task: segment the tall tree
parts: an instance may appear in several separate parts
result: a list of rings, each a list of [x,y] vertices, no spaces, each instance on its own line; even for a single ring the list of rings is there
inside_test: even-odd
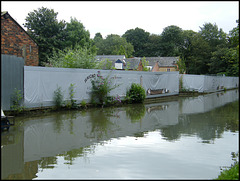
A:
[[[99,32],[97,33],[96,33],[93,40],[95,41],[93,42],[96,42],[103,39],[103,38],[100,32]]]
[[[182,33],[183,33],[182,29],[177,26],[173,25],[166,27],[161,34],[161,49],[162,51],[161,56],[179,56],[180,54],[180,50],[183,43],[183,37]]]
[[[186,73],[191,74],[207,74],[209,69],[209,64],[208,64],[211,57],[211,48],[208,42],[198,33],[191,30],[184,30],[183,33],[183,43],[180,50],[181,54],[181,58],[184,60],[186,67]]]
[[[85,28],[83,24],[75,18],[70,17],[72,18],[71,19],[69,23],[67,23],[66,30],[65,28],[66,34],[65,47],[70,47],[74,48],[76,45],[80,45],[81,47],[85,47],[85,46],[89,47],[91,44],[92,43],[90,38],[90,34],[88,30],[85,30]]]
[[[134,56],[141,56],[141,57],[145,56],[145,44],[146,42],[147,44],[150,33],[142,29],[137,27],[138,28],[128,30],[121,36],[125,38],[126,38],[127,42],[131,43],[133,45],[134,49]]]
[[[229,43],[229,47],[233,48],[231,47],[237,47],[239,44],[239,20],[236,20],[237,26],[238,27],[233,28],[229,33],[229,39],[228,37]]]
[[[52,55],[53,50],[54,48],[59,49],[63,48],[64,45],[65,33],[63,30],[65,29],[66,25],[65,21],[58,21],[57,18],[57,14],[59,13],[55,13],[53,9],[50,9],[42,7],[43,8],[38,8],[38,10],[34,10],[33,12],[28,13],[28,15],[25,20],[27,21],[24,25],[27,29],[27,31],[34,40],[38,43],[39,47],[39,64],[43,66],[43,63],[47,61],[47,57]]]
[[[210,65],[210,72],[216,74],[224,74],[228,76],[239,76],[239,21],[237,20],[236,22],[238,23],[237,27],[230,31],[229,34],[228,41],[228,45],[223,47],[218,47],[216,51],[212,52],[212,57],[211,57],[209,65]]]
[[[49,63],[45,65],[47,66],[57,67],[68,68],[75,68],[92,69],[97,67],[96,57],[96,53],[86,47],[82,47],[81,45],[77,45],[73,48],[71,47],[67,47],[63,50],[53,51],[53,56],[47,59]]]
[[[224,33],[222,29],[218,29],[218,26],[215,24],[210,23],[206,23],[202,26],[204,27],[200,27],[200,31],[199,32],[203,39],[207,41],[211,47],[212,50],[211,51],[213,52],[217,50],[218,46],[225,47],[226,47],[227,43],[227,37],[226,33]]]
[[[119,55],[119,53],[126,53],[125,56],[130,58],[134,50],[132,45],[126,41],[126,39],[118,35],[114,34],[111,34],[107,36],[106,39],[104,39],[100,41],[95,42],[95,44],[98,49],[97,54],[102,55],[102,54],[109,55]]]
[[[161,56],[162,53],[161,48],[161,39],[160,35],[152,34],[149,37],[149,38],[147,42],[144,47],[145,51],[144,56],[149,57],[156,57]]]

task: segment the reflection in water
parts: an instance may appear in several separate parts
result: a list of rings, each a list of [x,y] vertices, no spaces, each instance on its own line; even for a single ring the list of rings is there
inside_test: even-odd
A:
[[[146,112],[146,108],[145,108],[144,104],[138,104],[133,106],[129,105],[131,106],[126,106],[125,109],[127,117],[132,121],[132,123],[137,122],[138,122],[144,117]]]
[[[130,105],[123,107],[113,108],[93,109],[85,111],[69,111],[50,113],[37,117],[26,117],[16,118],[16,126],[10,128],[9,132],[3,132],[1,138],[1,150],[2,156],[1,179],[8,179],[74,178],[170,178],[204,178],[211,179],[218,176],[220,166],[231,165],[231,152],[238,151],[239,114],[238,89],[224,93],[216,93],[195,97],[180,98],[175,101],[141,105]]]

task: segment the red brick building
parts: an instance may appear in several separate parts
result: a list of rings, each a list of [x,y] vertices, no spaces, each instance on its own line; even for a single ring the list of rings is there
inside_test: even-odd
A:
[[[37,43],[33,40],[23,28],[10,16],[8,12],[1,12],[1,54],[14,55],[18,57],[23,57],[25,61],[25,65],[28,66],[38,66],[39,64],[39,56],[38,51],[39,51]]]

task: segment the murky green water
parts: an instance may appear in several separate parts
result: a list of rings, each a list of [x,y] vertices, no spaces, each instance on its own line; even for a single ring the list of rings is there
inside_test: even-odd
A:
[[[91,109],[84,111],[69,111],[58,113],[46,113],[41,116],[16,118],[16,125],[10,128],[9,132],[1,132],[1,179],[212,179],[218,177],[221,166],[230,166],[233,162],[231,152],[237,153],[239,149],[239,90],[230,91],[210,94],[202,96],[179,98],[173,101],[151,104],[126,106],[117,108]]]

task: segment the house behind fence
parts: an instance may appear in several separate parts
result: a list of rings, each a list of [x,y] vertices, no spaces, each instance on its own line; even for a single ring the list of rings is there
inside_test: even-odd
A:
[[[25,60],[24,65],[29,66],[38,66],[39,62],[38,47],[37,43],[33,40],[23,28],[13,19],[7,11],[3,12],[1,12],[1,54],[8,55],[14,55],[18,57],[21,57]]]

